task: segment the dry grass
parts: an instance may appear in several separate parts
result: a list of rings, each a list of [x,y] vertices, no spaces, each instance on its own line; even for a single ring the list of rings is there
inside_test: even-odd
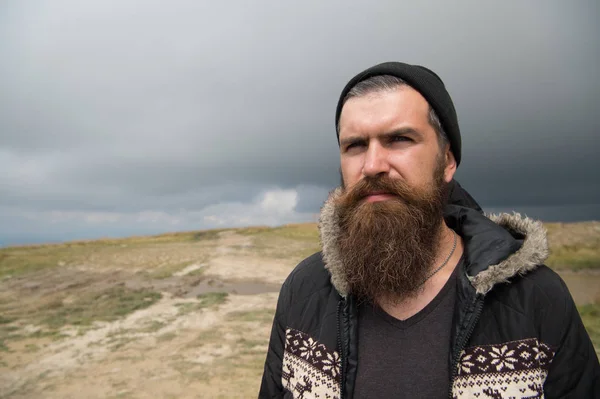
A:
[[[104,393],[103,397],[141,397],[150,393],[156,397],[194,397],[193,392],[202,392],[204,397],[256,397],[276,301],[276,294],[239,296],[225,292],[212,292],[195,296],[194,288],[214,279],[274,282],[272,275],[284,276],[297,262],[320,249],[317,224],[310,223],[288,225],[275,228],[261,227],[185,232],[154,236],[17,247],[0,249],[0,397],[8,392],[17,397],[76,397],[86,390]],[[557,269],[600,269],[600,222],[572,224],[547,224],[552,254],[547,263]],[[78,369],[65,369],[65,375],[55,374],[43,368],[34,373],[24,371],[41,360],[53,359],[70,350],[77,359]],[[596,348],[600,348],[600,306],[598,301],[578,307]],[[3,375],[21,376],[27,374],[26,384],[2,391]],[[90,342],[76,351],[68,348],[78,340]],[[591,279],[599,276],[590,272]]]
[[[240,229],[238,233],[252,238],[253,250],[258,252],[267,257],[277,259],[295,258],[299,261],[304,258],[320,250],[320,246],[318,229],[316,223],[307,223],[305,224],[291,224],[273,228],[267,227],[253,227]]]
[[[56,301],[46,304],[43,308],[39,309],[40,323],[54,329],[58,329],[64,326],[89,326],[95,321],[113,321],[125,316],[137,310],[146,308],[158,301],[162,297],[160,293],[145,289],[133,290],[120,286],[115,286],[100,292],[82,296],[72,303],[65,304],[64,301]]]
[[[188,302],[177,304],[178,312],[179,315],[185,315],[206,308],[215,307],[224,303],[225,303],[229,294],[226,292],[210,292],[197,296],[198,302]]]
[[[233,312],[228,315],[228,320],[232,320],[236,321],[247,322],[272,323],[274,316],[274,311],[271,309],[261,309],[257,310],[240,312]]]
[[[578,309],[584,324],[599,357],[600,357],[600,301],[595,302],[597,303],[583,305],[579,306]]]
[[[84,327],[83,331],[97,321],[103,321],[107,322],[119,319],[135,311],[149,307],[155,303],[161,298],[162,294],[147,289],[133,290],[120,286],[115,286],[99,292],[93,292],[82,295],[73,301],[66,301],[58,296],[42,299],[32,306],[25,309],[17,307],[4,307],[4,315],[0,324],[0,350],[9,351],[9,343],[27,338],[34,338],[51,337],[57,340],[65,337],[60,331],[66,327]],[[29,330],[24,329],[27,325],[36,326]]]
[[[600,269],[600,222],[584,222],[582,223],[549,223],[545,225],[548,232],[548,237],[550,245],[551,255],[548,261],[548,265],[557,269],[570,269],[574,270],[589,269]]]
[[[142,237],[133,237],[118,239],[103,239],[91,241],[76,241],[59,244],[34,245],[0,248],[0,279],[20,276],[42,270],[73,265],[92,264],[96,267],[106,266],[113,268],[141,267],[145,269],[160,268],[172,266],[180,266],[184,263],[198,260],[198,252],[214,249],[215,243],[221,230],[211,230],[207,231],[178,233]],[[169,254],[179,249],[188,253],[190,248],[197,249],[188,260],[180,256],[174,261]]]

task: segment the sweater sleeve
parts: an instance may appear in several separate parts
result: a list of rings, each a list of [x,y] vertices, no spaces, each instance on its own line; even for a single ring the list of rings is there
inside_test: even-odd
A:
[[[551,365],[548,371],[548,375],[544,387],[545,398],[600,398],[600,367],[597,355],[572,298],[565,284],[562,282],[564,300],[562,309],[556,313],[556,317],[562,324],[560,342]]]
[[[259,399],[276,398],[284,398],[284,389],[282,385],[282,367],[285,344],[285,315],[289,305],[288,297],[289,297],[287,284],[284,284],[280,292],[273,322],[271,332],[264,369],[259,394]]]

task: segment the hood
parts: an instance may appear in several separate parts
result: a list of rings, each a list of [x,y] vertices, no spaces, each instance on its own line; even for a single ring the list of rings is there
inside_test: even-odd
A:
[[[467,277],[478,294],[485,294],[491,290],[494,285],[508,282],[511,277],[525,274],[542,264],[548,256],[548,246],[545,229],[542,223],[516,213],[495,215],[482,213],[477,204],[473,201],[476,206],[468,207],[461,203],[449,203],[445,209],[444,216],[447,225],[458,233],[463,239],[465,248],[464,255],[467,267]],[[340,250],[338,246],[338,238],[340,234],[339,217],[333,204],[335,199],[341,194],[341,188],[336,188],[329,196],[321,210],[319,222],[319,230],[325,267],[331,275],[332,284],[343,297],[347,296],[350,287],[344,276]]]

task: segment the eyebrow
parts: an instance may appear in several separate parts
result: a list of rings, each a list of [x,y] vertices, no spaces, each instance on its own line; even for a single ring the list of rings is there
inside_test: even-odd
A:
[[[376,136],[378,139],[394,137],[394,136],[412,134],[421,136],[421,133],[414,129],[409,127],[404,127],[387,132],[379,134]],[[358,143],[362,142],[366,140],[366,136],[355,135],[357,136],[351,136],[340,140],[340,145],[343,146],[349,145],[354,143]]]

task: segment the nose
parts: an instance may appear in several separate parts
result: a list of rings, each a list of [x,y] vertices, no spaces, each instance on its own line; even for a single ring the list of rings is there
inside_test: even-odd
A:
[[[369,147],[365,154],[364,162],[363,167],[363,175],[369,177],[375,177],[380,174],[388,173],[390,169],[389,163],[387,159],[387,154],[386,150],[376,143],[372,143]]]

